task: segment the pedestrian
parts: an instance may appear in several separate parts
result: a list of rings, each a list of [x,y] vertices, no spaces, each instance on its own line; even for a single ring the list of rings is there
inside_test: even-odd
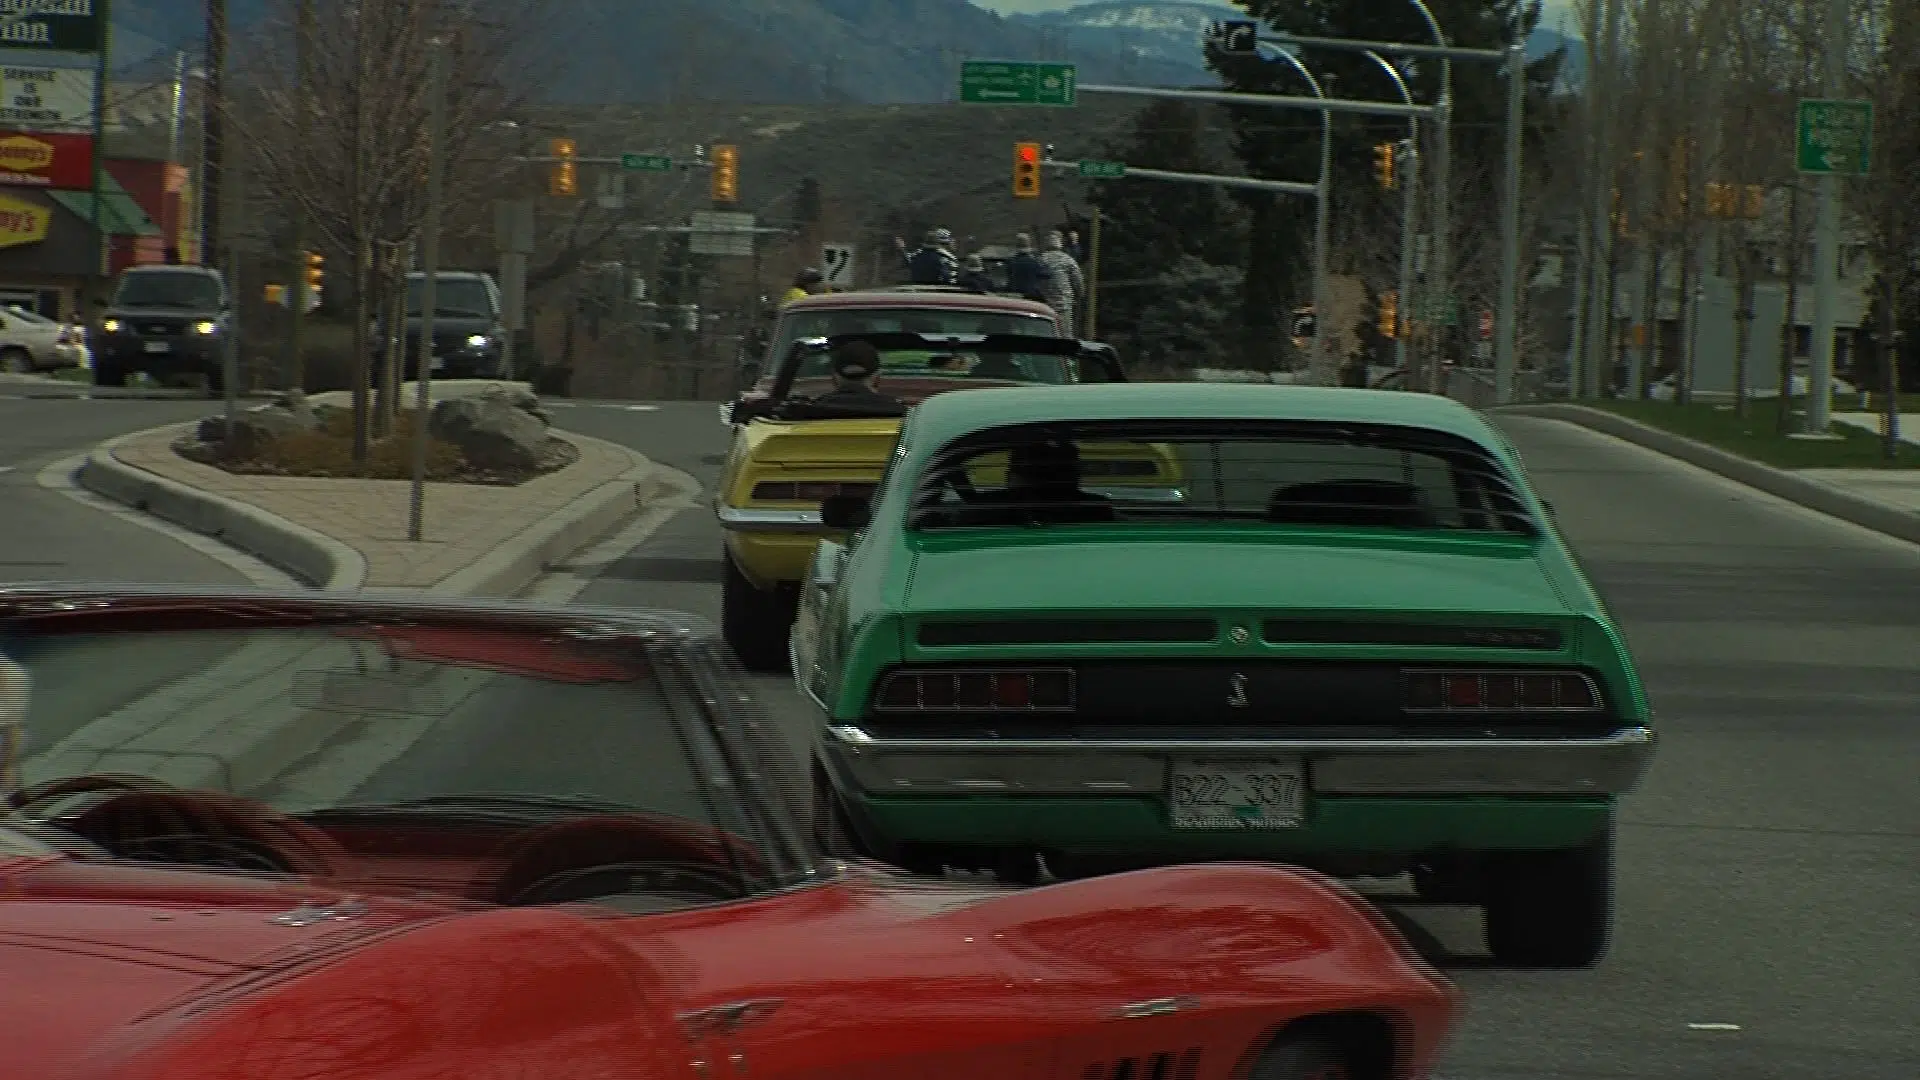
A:
[[[824,274],[817,267],[807,267],[797,273],[790,288],[783,296],[780,303],[782,308],[796,300],[824,292],[826,288]]]
[[[960,267],[959,258],[952,252],[953,238],[951,232],[944,228],[937,228],[928,232],[922,246],[909,252],[903,238],[895,237],[896,248],[902,253],[909,283],[917,285],[953,285],[957,283]]]
[[[1045,284],[1046,302],[1054,309],[1062,326],[1066,328],[1070,336],[1078,333],[1076,314],[1086,293],[1086,283],[1080,266],[1072,254],[1065,249],[1066,239],[1058,229],[1048,233],[1046,250],[1039,256],[1049,271]]]
[[[1035,250],[1030,234],[1022,233],[1015,237],[1015,252],[1007,262],[1008,291],[1030,300],[1042,303],[1046,302],[1051,271]]]
[[[984,294],[994,292],[994,283],[987,271],[982,256],[976,252],[967,256],[964,261],[958,284],[972,292]]]

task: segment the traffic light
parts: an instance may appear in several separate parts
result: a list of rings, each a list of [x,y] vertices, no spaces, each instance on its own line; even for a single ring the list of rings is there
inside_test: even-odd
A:
[[[304,255],[304,298],[309,309],[318,304],[324,280],[324,258],[319,252],[307,251]]]
[[[1386,190],[1392,190],[1397,187],[1396,164],[1396,148],[1394,143],[1376,143],[1374,150],[1376,176],[1381,187]]]
[[[732,203],[738,201],[738,149],[735,145],[720,144],[710,147],[710,159],[712,163],[711,196],[714,202]]]
[[[550,156],[554,159],[549,176],[549,194],[554,196],[569,197],[576,195],[578,190],[575,141],[567,138],[553,138],[550,144]]]
[[[1021,142],[1016,144],[1013,179],[1013,193],[1016,198],[1034,199],[1040,197],[1042,148],[1039,142]]]
[[[1399,337],[1398,300],[1397,291],[1389,291],[1380,296],[1377,307],[1379,334],[1389,338]]]

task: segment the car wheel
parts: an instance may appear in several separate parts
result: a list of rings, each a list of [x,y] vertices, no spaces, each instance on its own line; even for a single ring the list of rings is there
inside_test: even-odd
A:
[[[1289,1037],[1284,1035],[1262,1055],[1247,1075],[1250,1080],[1349,1080],[1353,1076],[1346,1053],[1333,1042],[1319,1037],[1301,1036]]]
[[[1614,903],[1614,825],[1610,814],[1605,830],[1591,842],[1576,849],[1546,852],[1503,853],[1488,860],[1485,909],[1486,945],[1496,961],[1509,966],[1536,968],[1585,968],[1600,961],[1610,943]]]
[[[831,857],[842,858],[864,857],[853,831],[845,806],[833,788],[825,768],[816,760],[812,766],[813,803],[812,826],[816,844],[822,852]]]
[[[96,357],[92,371],[93,385],[101,387],[125,387],[127,383],[127,372],[116,363]]]
[[[0,350],[0,371],[12,374],[31,374],[35,368],[32,355],[23,349],[14,347]]]
[[[776,674],[787,671],[789,637],[797,611],[797,600],[782,589],[761,590],[754,587],[739,570],[729,553],[723,553],[722,618],[723,637],[746,669],[755,673]]]

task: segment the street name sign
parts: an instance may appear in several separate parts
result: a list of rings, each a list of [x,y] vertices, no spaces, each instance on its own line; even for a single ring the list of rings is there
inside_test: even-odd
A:
[[[1872,104],[1867,100],[1831,99],[1800,99],[1797,115],[1796,169],[1803,174],[1863,176],[1869,174],[1871,162]]]
[[[1092,160],[1082,160],[1077,163],[1080,177],[1091,179],[1121,179],[1126,176],[1127,168],[1124,163],[1114,161]]]
[[[626,170],[637,171],[667,172],[673,169],[673,160],[671,156],[660,154],[622,153],[620,161],[621,167]]]
[[[989,61],[966,61],[962,63],[960,101],[969,104],[1072,106],[1076,103],[1076,68],[1073,64]]]

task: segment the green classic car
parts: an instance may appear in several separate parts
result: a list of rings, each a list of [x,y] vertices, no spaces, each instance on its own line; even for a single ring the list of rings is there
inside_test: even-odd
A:
[[[1585,967],[1601,958],[1612,929],[1615,804],[1640,780],[1656,743],[1648,702],[1625,642],[1526,480],[1515,450],[1473,410],[1442,398],[1412,393],[1285,386],[1137,384],[1006,390],[931,398],[909,417],[876,491],[826,500],[821,517],[849,538],[819,543],[803,592],[789,657],[798,687],[824,714],[815,750],[816,828],[829,848],[935,873],[944,867],[994,870],[1015,881],[1220,858],[1278,859],[1349,877],[1410,874],[1424,899],[1484,906],[1487,944],[1498,961],[1523,966]],[[1081,485],[1080,446],[1128,444],[1169,448],[1180,457],[1185,500],[1155,503]],[[986,460],[998,462],[999,487],[980,483]]]

